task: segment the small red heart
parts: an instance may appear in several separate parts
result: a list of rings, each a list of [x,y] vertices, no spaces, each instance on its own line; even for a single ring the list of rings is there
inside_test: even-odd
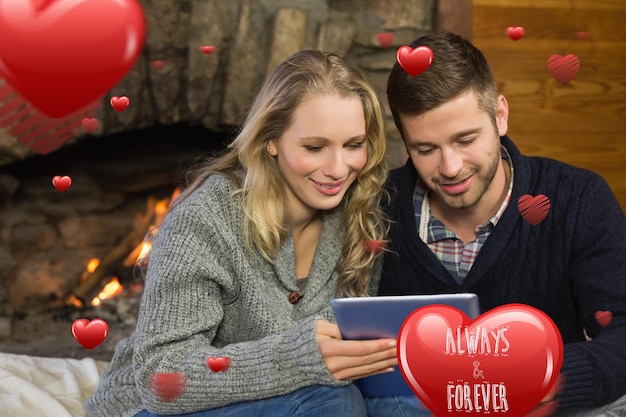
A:
[[[60,176],[58,175],[53,177],[52,182],[54,186],[58,191],[63,192],[67,190],[71,185],[72,181],[70,177],[68,176]]]
[[[97,130],[98,126],[98,120],[95,118],[83,118],[81,122],[84,129],[87,133],[93,133]]]
[[[394,37],[393,33],[380,33],[376,36],[380,46],[384,48],[388,48],[392,45],[394,38]]]
[[[529,223],[534,226],[535,226],[542,222],[548,214],[550,207],[550,201],[547,196],[540,194],[534,197],[530,195],[526,194],[520,197],[518,201],[518,208],[522,217]]]
[[[150,387],[154,394],[166,402],[172,402],[182,395],[186,386],[186,382],[185,375],[181,373],[154,373],[150,380]]]
[[[156,69],[162,69],[164,67],[165,63],[164,61],[158,60],[154,60],[156,61],[152,61],[152,66]]]
[[[574,32],[574,38],[581,40],[588,40],[592,38],[592,36],[590,32]]]
[[[226,371],[230,366],[231,360],[227,357],[209,357],[207,360],[207,364],[210,369],[214,372],[219,372]]]
[[[612,312],[608,311],[597,311],[595,314],[595,318],[599,325],[603,327],[604,327],[608,326],[611,322],[613,318]]]
[[[117,97],[119,96],[113,96],[110,100],[111,105],[116,111],[120,112],[124,110],[129,106],[130,102],[129,98],[125,96]]]
[[[382,240],[367,240],[363,243],[365,243],[366,250],[371,253],[376,254],[381,253],[386,247],[386,241]]]
[[[215,48],[216,47],[212,46],[204,45],[206,46],[201,46],[200,49],[201,52],[208,55],[214,52]]]
[[[420,74],[430,67],[433,59],[433,52],[428,46],[420,46],[414,49],[409,46],[401,46],[397,51],[397,61],[408,74],[412,76],[416,76]]]
[[[108,335],[108,325],[104,320],[100,319],[89,320],[82,318],[74,321],[72,325],[72,333],[74,337],[84,348],[89,350],[94,348],[102,343]]]
[[[524,36],[526,30],[522,27],[508,27],[506,32],[507,32],[508,37],[514,41],[516,41],[520,39]]]
[[[558,82],[564,85],[568,84],[578,73],[580,66],[580,61],[577,56],[571,54],[564,56],[558,54],[552,54],[549,58],[547,62],[548,69],[553,78]]]

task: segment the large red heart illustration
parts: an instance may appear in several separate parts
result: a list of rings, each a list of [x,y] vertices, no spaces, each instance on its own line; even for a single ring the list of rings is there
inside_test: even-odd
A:
[[[557,380],[563,357],[563,343],[557,327],[547,315],[534,307],[522,304],[507,304],[488,311],[472,321],[462,312],[448,305],[433,305],[417,309],[405,320],[398,335],[398,357],[399,367],[406,381],[421,400],[436,416],[474,416],[501,412],[510,417],[524,416],[542,400]]]
[[[412,76],[416,76],[420,74],[430,67],[433,59],[433,52],[428,46],[420,46],[414,49],[409,46],[401,46],[397,51],[397,60],[400,65],[406,72]]]
[[[0,73],[15,90],[36,108],[48,116],[55,118],[68,115],[100,98],[128,72],[137,60],[145,40],[145,21],[142,9],[136,0],[0,0]]]

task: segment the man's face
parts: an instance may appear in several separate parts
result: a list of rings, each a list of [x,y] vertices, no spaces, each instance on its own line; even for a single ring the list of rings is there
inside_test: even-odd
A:
[[[406,148],[420,177],[443,206],[452,209],[462,210],[476,207],[482,200],[490,200],[483,205],[488,206],[500,197],[502,190],[490,187],[501,163],[500,137],[507,133],[508,104],[503,96],[498,97],[495,128],[490,115],[479,107],[475,93],[471,91],[462,94],[438,107],[418,117],[402,115],[400,119],[402,123]]]

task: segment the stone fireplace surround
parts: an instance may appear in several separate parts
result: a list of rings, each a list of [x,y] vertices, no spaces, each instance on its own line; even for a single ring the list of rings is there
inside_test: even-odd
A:
[[[147,23],[147,38],[141,57],[129,74],[104,97],[96,116],[100,124],[94,134],[81,133],[53,153],[38,156],[0,128],[0,351],[58,356],[94,356],[109,360],[115,342],[132,331],[140,294],[127,294],[97,307],[78,309],[63,306],[64,297],[76,286],[90,258],[106,255],[130,231],[136,218],[146,212],[148,198],[167,198],[180,183],[184,172],[199,156],[219,150],[233,137],[236,127],[262,80],[275,65],[297,50],[314,47],[343,55],[364,72],[385,104],[384,86],[398,47],[433,29],[435,0],[258,0],[221,1],[205,0],[141,0]],[[92,351],[86,351],[71,338],[71,322],[80,317],[109,319],[109,339]],[[389,163],[398,166],[405,157],[398,136],[389,117]],[[110,96],[129,96],[132,105],[118,114],[108,103]],[[50,184],[54,175],[69,175],[74,183],[62,194]],[[377,34],[384,32],[394,33],[394,43],[386,49],[378,43]],[[216,47],[212,54],[203,54],[199,49],[203,44]],[[162,68],[151,64],[156,60],[164,62]]]

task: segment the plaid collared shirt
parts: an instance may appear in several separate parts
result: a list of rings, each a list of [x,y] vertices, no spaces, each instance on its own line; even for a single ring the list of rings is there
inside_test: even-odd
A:
[[[508,205],[513,190],[513,168],[510,156],[506,149],[502,147],[502,158],[510,163],[511,175],[508,192],[500,207],[494,215],[485,223],[476,227],[476,239],[464,245],[463,241],[451,230],[431,214],[429,203],[428,191],[422,180],[418,178],[413,198],[415,216],[419,235],[459,284],[461,284],[472,266],[479,252]]]

